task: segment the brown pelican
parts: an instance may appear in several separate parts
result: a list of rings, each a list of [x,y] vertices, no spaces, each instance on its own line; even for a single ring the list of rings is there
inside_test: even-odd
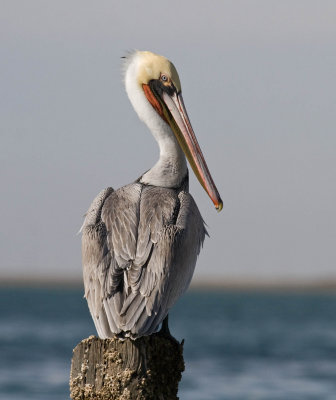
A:
[[[102,191],[93,201],[86,215],[82,230],[82,251],[85,294],[99,337],[106,338],[115,336],[135,338],[155,332],[166,317],[170,308],[189,286],[194,270],[196,261],[206,233],[203,220],[193,198],[188,192],[188,179],[187,158],[196,176],[218,210],[222,210],[222,201],[210,174],[192,128],[183,101],[179,77],[173,64],[162,56],[146,51],[137,51],[127,56],[125,64],[125,85],[128,96],[139,117],[150,129],[160,148],[160,157],[157,163],[134,182],[116,190],[109,188]]]

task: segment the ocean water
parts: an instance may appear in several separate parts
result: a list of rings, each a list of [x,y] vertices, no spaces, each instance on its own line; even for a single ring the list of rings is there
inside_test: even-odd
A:
[[[336,295],[331,293],[309,294],[277,293],[267,292],[257,293],[218,291],[191,291],[180,300],[171,313],[170,320],[171,331],[178,340],[185,339],[184,352],[186,367],[180,386],[179,397],[183,400],[336,400]],[[6,289],[0,290],[0,400],[59,400],[69,399],[68,383],[72,350],[80,340],[95,333],[82,291],[73,289],[34,289],[28,288]]]

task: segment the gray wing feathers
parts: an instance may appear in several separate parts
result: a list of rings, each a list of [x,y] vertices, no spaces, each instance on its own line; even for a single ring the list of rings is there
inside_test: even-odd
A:
[[[116,260],[120,268],[124,268],[128,266],[130,260],[134,260],[136,255],[137,238],[137,234],[139,218],[139,204],[141,192],[141,184],[132,184],[122,188],[115,192],[109,197],[104,205],[102,212],[102,220],[105,224],[108,232],[108,239],[109,247],[113,249]]]
[[[192,197],[187,193],[165,188],[146,186],[135,183],[117,190],[103,191],[92,204],[87,214],[91,218],[84,221],[83,236],[83,254],[85,293],[100,337],[109,337],[116,333],[124,332],[130,336],[135,337],[154,332],[178,298],[188,287],[193,274],[195,263],[206,233],[202,218]],[[94,206],[95,201],[100,204]],[[93,234],[92,230],[98,233]]]
[[[101,337],[112,335],[109,323],[104,312],[102,312],[102,300],[105,294],[105,283],[106,273],[110,267],[112,258],[106,246],[106,227],[101,221],[101,213],[104,202],[108,196],[113,193],[113,188],[107,188],[100,192],[98,196],[93,201],[86,215],[82,228],[82,247],[83,275],[85,291],[85,296],[88,302],[89,308],[99,335]]]

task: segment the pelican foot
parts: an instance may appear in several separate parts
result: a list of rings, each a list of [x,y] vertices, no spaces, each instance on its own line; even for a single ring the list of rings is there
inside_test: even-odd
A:
[[[182,343],[183,345],[184,340],[180,343],[177,339],[172,336],[170,330],[169,331],[168,318],[168,314],[163,321],[162,324],[160,331],[159,330],[158,334],[164,337],[168,338],[180,346]]]

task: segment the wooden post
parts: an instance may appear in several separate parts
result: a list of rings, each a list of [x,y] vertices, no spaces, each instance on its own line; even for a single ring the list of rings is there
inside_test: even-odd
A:
[[[74,349],[71,369],[70,384],[70,395],[73,400],[169,400],[177,400],[178,384],[184,371],[183,348],[183,340],[181,344],[171,337],[157,333],[150,336],[142,337],[134,341],[130,339],[122,340],[115,338],[105,340],[92,336],[80,342]]]

